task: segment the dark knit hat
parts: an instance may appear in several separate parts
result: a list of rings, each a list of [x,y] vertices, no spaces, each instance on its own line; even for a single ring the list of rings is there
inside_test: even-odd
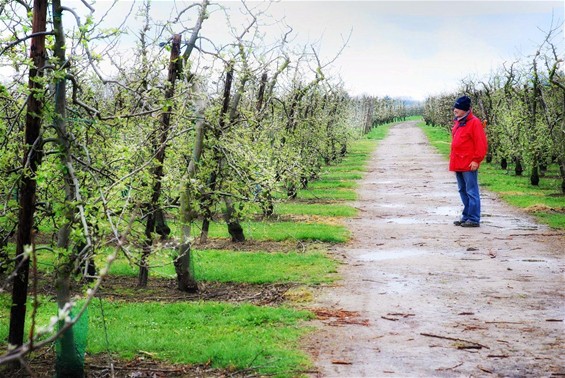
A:
[[[468,111],[470,109],[471,105],[471,100],[470,98],[466,96],[461,96],[463,97],[460,97],[456,100],[454,105],[453,108],[459,109],[464,111]]]

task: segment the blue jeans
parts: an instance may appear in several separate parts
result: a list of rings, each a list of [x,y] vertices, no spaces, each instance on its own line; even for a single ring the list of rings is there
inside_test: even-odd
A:
[[[457,180],[459,193],[464,206],[461,219],[462,222],[467,221],[478,223],[480,223],[480,213],[481,209],[479,188],[478,181],[478,170],[474,171],[456,172],[456,176]]]

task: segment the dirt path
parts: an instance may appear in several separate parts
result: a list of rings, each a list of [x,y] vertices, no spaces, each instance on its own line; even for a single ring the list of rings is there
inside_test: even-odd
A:
[[[318,377],[488,377],[565,376],[565,236],[538,224],[526,215],[502,203],[492,194],[482,190],[483,223],[481,227],[469,229],[453,226],[452,221],[458,218],[461,209],[454,176],[447,169],[447,162],[437,154],[415,122],[406,122],[392,128],[371,159],[368,173],[359,188],[359,216],[348,223],[353,235],[352,243],[335,251],[344,257],[345,263],[340,271],[344,279],[337,287],[324,289],[316,306],[334,311],[341,309],[359,313],[350,319],[322,319],[321,331],[315,341]]]

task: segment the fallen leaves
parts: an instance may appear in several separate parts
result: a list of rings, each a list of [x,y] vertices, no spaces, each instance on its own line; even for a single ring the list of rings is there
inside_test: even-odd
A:
[[[369,319],[360,319],[360,315],[359,312],[353,311],[349,311],[342,309],[337,309],[317,308],[315,309],[310,309],[316,316],[320,320],[324,321],[328,321],[328,325],[337,326],[349,325],[353,324],[356,325],[369,326]]]
[[[352,362],[343,360],[332,360],[331,362],[332,364],[343,365],[352,365]]]

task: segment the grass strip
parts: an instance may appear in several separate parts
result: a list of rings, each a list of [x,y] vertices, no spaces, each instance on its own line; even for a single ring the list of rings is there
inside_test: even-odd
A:
[[[298,349],[299,338],[309,331],[301,322],[313,318],[310,312],[284,308],[263,307],[245,304],[237,305],[212,302],[204,303],[160,303],[154,302],[132,303],[105,300],[101,302],[95,299],[88,308],[89,323],[87,353],[92,354],[110,353],[114,356],[128,361],[139,357],[177,364],[208,364],[214,367],[233,370],[250,369],[261,374],[283,377],[296,376],[309,366],[308,357]],[[48,303],[39,308],[37,324],[47,324],[50,317],[56,313],[56,304]],[[10,298],[3,294],[0,298],[0,318],[8,319]],[[8,321],[0,323],[0,338],[6,339],[8,332]],[[103,305],[104,315],[100,312]]]
[[[257,284],[284,283],[317,284],[332,282],[336,277],[337,262],[321,252],[307,252],[303,253],[293,252],[286,253],[268,252],[236,252],[228,250],[194,250],[193,255],[196,280],[201,281],[230,282]],[[175,269],[172,263],[172,254],[170,250],[162,250],[151,255],[149,263],[152,277],[172,278],[176,277]],[[111,275],[138,276],[138,267],[123,259],[114,261],[110,270]]]
[[[284,241],[288,240],[305,241],[318,241],[332,243],[341,243],[346,242],[349,238],[349,232],[345,226],[322,223],[289,222],[287,221],[277,222],[265,221],[261,222],[251,221],[241,223],[247,239],[261,241]],[[214,222],[210,224],[209,237],[214,238],[230,238],[226,224]],[[192,227],[193,237],[197,237],[200,233],[199,227]]]
[[[326,223],[321,223],[326,219],[322,218],[316,218],[316,222],[298,222],[265,220],[261,221],[245,221],[241,223],[246,238],[250,240],[261,241],[316,241],[332,243],[341,243],[346,242],[349,238],[349,232],[344,225],[336,224],[335,218],[328,218]],[[210,223],[209,232],[208,236],[212,238],[230,238],[226,224],[222,221]],[[171,235],[179,235],[178,225],[175,221],[171,221],[167,223],[171,230]],[[331,215],[332,212],[351,212],[352,210],[341,207],[334,210],[329,209],[324,211],[331,217],[335,217],[340,215]],[[195,223],[192,228],[192,237],[199,237],[201,232],[200,223]],[[293,208],[299,214],[309,215],[307,211],[301,212],[299,202],[295,202],[294,205],[289,205],[288,209]],[[316,210],[312,210],[312,213],[322,213],[321,206]],[[315,209],[315,206],[307,206],[306,209]],[[324,215],[322,214],[310,214],[313,215]]]
[[[104,309],[109,335],[111,352],[127,359],[132,359],[139,355],[151,355],[152,358],[173,363],[210,364],[214,367],[240,370],[252,368],[263,374],[290,375],[307,367],[308,359],[304,354],[298,351],[298,339],[306,332],[299,322],[311,318],[311,313],[284,308],[262,307],[250,305],[236,305],[217,303],[111,303],[105,302]],[[89,336],[89,350],[93,353],[102,353],[106,351],[105,341],[101,332]],[[94,315],[91,329],[102,329],[101,316]]]
[[[297,197],[299,199],[315,200],[334,201],[355,201],[357,198],[357,194],[354,190],[348,189],[336,189],[332,188],[316,189],[313,188],[305,190],[299,190]]]
[[[290,215],[294,214],[303,215],[313,215],[331,217],[353,217],[359,212],[354,207],[347,205],[336,203],[331,205],[314,203],[310,204],[308,203],[286,202],[284,203],[279,203],[275,205],[275,213],[281,215]]]

